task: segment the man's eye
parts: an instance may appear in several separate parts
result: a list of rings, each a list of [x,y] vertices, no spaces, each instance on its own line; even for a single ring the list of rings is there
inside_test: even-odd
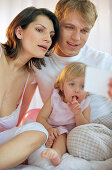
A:
[[[66,29],[73,29],[73,27],[69,26],[65,26]]]
[[[84,29],[80,31],[85,34],[85,33],[89,33],[90,32]]]

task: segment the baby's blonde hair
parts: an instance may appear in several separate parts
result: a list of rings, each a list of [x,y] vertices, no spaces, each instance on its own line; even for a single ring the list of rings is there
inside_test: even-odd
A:
[[[62,71],[58,77],[54,85],[54,89],[55,88],[59,90],[59,94],[61,95],[63,90],[64,83],[71,80],[76,78],[80,76],[84,76],[85,78],[85,75],[86,65],[82,63],[78,62],[74,62],[69,64],[62,70]]]

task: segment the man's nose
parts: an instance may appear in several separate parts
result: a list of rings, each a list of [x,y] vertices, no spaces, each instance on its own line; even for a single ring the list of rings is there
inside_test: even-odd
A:
[[[80,30],[74,30],[72,34],[72,39],[76,41],[79,41],[80,39]]]

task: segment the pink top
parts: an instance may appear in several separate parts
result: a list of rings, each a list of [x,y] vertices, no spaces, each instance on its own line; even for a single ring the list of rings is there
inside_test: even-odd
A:
[[[17,110],[15,110],[8,116],[7,116],[0,118],[0,126],[6,129],[8,129],[16,126],[18,122],[20,111],[21,107],[24,94],[27,84],[29,79],[30,73],[29,73],[26,81],[24,89],[22,95],[20,102],[16,109]],[[1,56],[2,50],[0,47],[0,58]]]
[[[63,102],[59,94],[58,95],[58,90],[56,89],[54,89],[52,94],[51,96],[51,100],[52,112],[49,117],[48,119],[48,123],[54,127],[63,126],[65,127],[65,125],[68,130],[69,132],[74,126],[75,128],[75,118],[73,113],[65,102]],[[90,96],[89,96],[83,100],[80,104],[82,108],[82,112],[83,111],[89,106],[90,102]]]

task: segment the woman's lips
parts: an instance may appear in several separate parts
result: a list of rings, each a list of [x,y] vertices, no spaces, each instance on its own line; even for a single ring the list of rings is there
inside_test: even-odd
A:
[[[38,45],[43,51],[47,51],[48,50],[48,46],[42,45]]]

